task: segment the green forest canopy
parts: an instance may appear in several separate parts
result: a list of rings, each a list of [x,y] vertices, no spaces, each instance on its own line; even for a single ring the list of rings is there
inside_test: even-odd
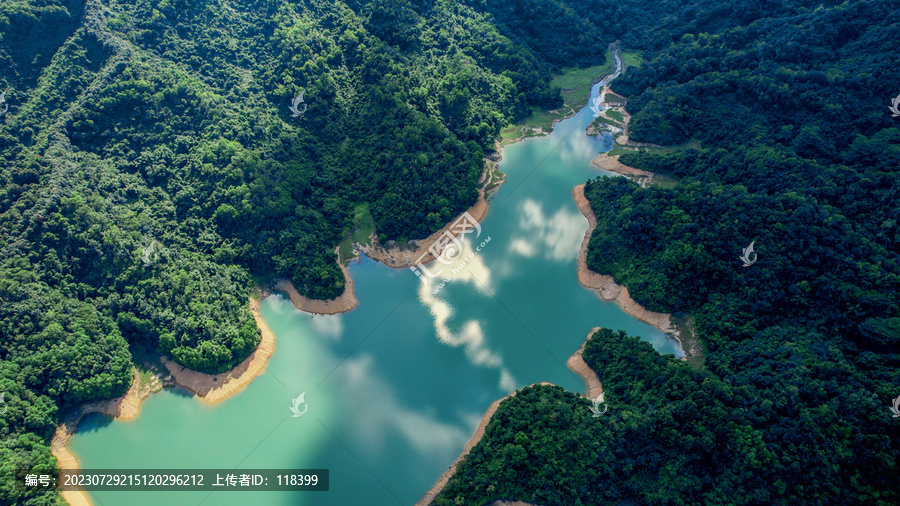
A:
[[[26,490],[16,476],[24,471],[55,473],[48,442],[62,409],[84,401],[121,395],[131,381],[130,343],[169,354],[182,365],[214,374],[228,369],[252,352],[260,337],[245,300],[260,277],[285,276],[308,297],[332,298],[344,289],[333,250],[350,226],[356,206],[368,205],[381,240],[423,238],[473,203],[483,157],[502,127],[523,119],[533,105],[551,109],[562,102],[549,77],[558,68],[601,63],[609,41],[644,51],[645,63],[616,82],[616,91],[628,97],[634,140],[671,144],[700,139],[705,149],[625,156],[624,162],[681,178],[676,188],[643,190],[618,178],[590,182],[586,191],[600,222],[591,240],[589,266],[627,284],[635,299],[653,309],[691,311],[708,352],[706,371],[691,370],[618,333],[594,336],[604,349],[587,357],[622,413],[668,404],[640,422],[589,419],[586,401],[556,388],[536,388],[504,403],[496,416],[521,429],[511,436],[491,429],[437,503],[471,504],[503,498],[567,505],[631,497],[638,502],[897,503],[897,456],[888,449],[899,433],[885,406],[900,382],[898,291],[898,125],[885,108],[900,79],[900,25],[890,23],[891,3],[798,1],[763,4],[702,0],[687,6],[673,1],[463,1],[230,2],[146,0],[108,5],[100,0],[12,0],[0,4],[0,87],[10,108],[0,120],[0,382],[9,411],[0,420],[0,503],[39,505],[57,502],[55,493]],[[754,239],[761,259],[747,270],[735,258]],[[308,110],[295,119],[286,106],[302,91]],[[569,410],[548,424],[531,423],[535,413]],[[606,431],[628,443],[595,442]],[[562,465],[573,472],[568,482],[556,473]],[[577,466],[561,456],[582,455]]]
[[[900,498],[899,459],[892,447],[900,432],[888,406],[900,393],[900,240],[898,192],[900,185],[900,123],[886,108],[900,91],[900,58],[892,48],[900,33],[900,26],[884,17],[888,2],[784,4],[761,13],[739,4],[702,2],[658,17],[655,32],[630,38],[646,49],[644,64],[614,83],[614,90],[628,97],[632,140],[670,145],[699,140],[703,148],[627,153],[621,162],[678,178],[677,186],[643,188],[622,178],[599,178],[587,183],[585,193],[599,222],[589,243],[588,266],[627,285],[634,300],[655,311],[687,311],[695,315],[697,332],[708,352],[704,371],[656,353],[646,342],[606,329],[596,332],[584,351],[585,359],[603,381],[610,414],[598,420],[589,415],[589,401],[554,387],[530,387],[501,404],[487,432],[434,504],[488,504],[495,499],[520,500],[535,504],[598,504],[629,500],[639,504],[896,504]],[[759,257],[746,269],[737,257],[754,240]]]

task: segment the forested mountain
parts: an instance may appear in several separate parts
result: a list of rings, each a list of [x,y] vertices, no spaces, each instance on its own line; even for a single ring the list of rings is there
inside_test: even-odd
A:
[[[694,139],[702,148],[623,154],[622,163],[677,177],[674,188],[642,187],[618,177],[589,181],[584,191],[599,222],[589,244],[588,266],[627,285],[634,299],[654,311],[690,311],[707,352],[705,371],[657,354],[643,341],[603,329],[586,346],[585,359],[602,379],[610,414],[595,420],[587,410],[591,403],[554,387],[529,388],[502,404],[481,440],[435,504],[484,504],[496,499],[521,500],[536,504],[599,504],[628,500],[641,504],[896,504],[900,499],[899,458],[891,446],[900,436],[900,427],[888,408],[900,392],[900,202],[900,121],[887,108],[900,92],[900,25],[887,13],[896,11],[896,2],[773,4],[741,12],[746,6],[701,2],[635,23],[655,30],[623,32],[622,39],[645,49],[644,64],[614,83],[614,90],[628,97],[632,140],[672,145]],[[738,257],[754,241],[758,261],[746,268]],[[523,20],[512,14],[509,27]]]
[[[125,392],[131,379],[129,345],[141,345],[203,372],[223,372],[247,356],[260,338],[245,301],[252,286],[268,276],[287,276],[304,295],[329,299],[344,290],[334,251],[359,205],[368,205],[382,240],[425,237],[475,201],[477,177],[501,127],[523,118],[534,105],[551,109],[562,102],[549,77],[559,67],[601,63],[609,41],[646,52],[644,65],[615,84],[627,97],[634,140],[672,144],[696,138],[703,149],[625,156],[624,162],[681,178],[676,189],[641,189],[620,179],[591,182],[586,191],[600,222],[591,243],[590,266],[627,284],[635,298],[652,309],[692,311],[708,354],[705,372],[657,355],[644,344],[604,330],[584,354],[623,414],[597,421],[587,414],[588,402],[558,388],[535,388],[503,404],[482,441],[437,502],[481,505],[495,499],[522,499],[545,504],[586,504],[630,498],[640,503],[897,503],[900,486],[890,442],[900,436],[885,403],[900,392],[898,281],[898,120],[887,111],[890,98],[900,93],[900,26],[892,18],[897,2],[803,2],[479,0],[449,1],[5,0],[0,4],[0,90],[9,108],[0,120],[0,385],[9,409],[0,421],[0,503],[54,504],[57,495],[26,492],[16,472],[56,472],[48,442],[61,408]],[[736,256],[755,239],[760,261],[744,270]],[[304,112],[295,117],[287,107],[302,93]]]
[[[6,0],[0,4],[0,89],[9,108],[0,119],[0,386],[9,410],[0,420],[0,503],[46,504],[55,497],[28,495],[14,473],[52,471],[48,440],[57,422],[58,410],[83,401],[123,394],[131,380],[129,343],[166,353],[180,363],[203,372],[222,372],[248,356],[260,337],[246,304],[247,296],[260,277],[289,277],[303,295],[327,299],[343,292],[344,279],[335,262],[335,246],[351,224],[355,206],[368,205],[382,240],[420,238],[436,230],[476,201],[476,181],[500,128],[525,116],[532,105],[553,106],[562,100],[548,85],[553,66],[503,35],[479,12],[455,3],[139,0],[135,2]],[[297,117],[288,108],[299,97]]]

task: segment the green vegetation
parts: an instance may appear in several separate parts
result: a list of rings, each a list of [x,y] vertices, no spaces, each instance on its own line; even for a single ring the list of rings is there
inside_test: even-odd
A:
[[[182,365],[215,374],[245,359],[260,339],[246,299],[261,278],[288,277],[303,295],[330,299],[345,289],[334,248],[375,231],[380,240],[410,240],[434,232],[475,201],[484,156],[497,139],[539,134],[553,122],[544,110],[563,116],[583,104],[609,43],[621,39],[627,71],[615,88],[628,98],[632,140],[671,146],[625,153],[622,162],[679,179],[647,190],[618,177],[588,182],[586,193],[600,222],[590,243],[589,266],[626,284],[635,300],[654,310],[690,312],[707,353],[703,369],[655,353],[646,343],[604,329],[586,349],[585,358],[605,382],[611,413],[598,421],[589,415],[587,401],[556,387],[532,387],[506,402],[436,504],[483,504],[499,498],[546,504],[643,503],[894,504],[900,501],[900,456],[890,448],[900,431],[886,407],[900,383],[900,203],[900,129],[885,107],[900,79],[893,5],[886,0],[846,3],[797,0],[773,3],[576,0],[426,2],[358,0],[327,2],[171,0],[17,0],[0,3],[0,87],[10,108],[0,119],[0,382],[8,410],[0,420],[0,504],[57,505],[57,492],[23,487],[23,474],[57,472],[48,444],[61,412],[82,402],[122,395],[132,382],[133,349],[168,354]],[[745,269],[736,257],[754,240],[760,261]],[[293,118],[286,106],[303,92],[304,113]],[[586,90],[560,94],[563,85]]]
[[[528,387],[502,403],[486,428],[482,442],[475,446],[434,504],[438,506],[458,504],[488,504],[497,497],[514,498],[533,504],[612,504],[625,499],[638,503],[777,503],[780,496],[822,497],[827,503],[835,491],[815,482],[797,487],[788,475],[774,471],[784,450],[768,446],[754,425],[763,421],[774,423],[798,413],[797,396],[757,403],[749,391],[672,357],[658,355],[646,341],[607,329],[599,329],[586,344],[583,356],[603,382],[608,412],[597,419],[590,414],[590,401],[553,385]]]
[[[372,242],[371,238],[375,231],[375,224],[369,209],[369,205],[364,203],[356,206],[353,212],[353,220],[352,229],[341,242],[339,246],[339,257],[344,262],[348,262],[353,256],[353,247],[354,243],[358,243],[364,246],[369,246]]]
[[[490,164],[492,165],[488,168],[487,177],[483,184],[484,193],[488,194],[494,190],[504,181],[506,176],[500,170],[496,168],[496,165]]]
[[[616,122],[620,124],[624,123],[624,115],[620,112],[613,109],[609,109],[605,111],[606,115]]]
[[[466,5],[365,2],[242,2],[229,7],[213,1],[147,0],[111,4],[97,0],[18,0],[0,3],[0,87],[10,108],[0,119],[0,388],[9,410],[0,420],[0,504],[36,505],[57,502],[56,493],[22,487],[25,472],[55,473],[48,444],[61,412],[85,401],[122,395],[132,382],[132,349],[167,354],[180,364],[209,373],[223,372],[247,357],[261,339],[246,300],[261,278],[289,277],[301,294],[330,299],[345,289],[335,250],[347,236],[360,241],[376,230],[382,240],[426,237],[475,202],[485,151],[492,149],[501,127],[525,119],[532,107],[555,108],[563,101],[549,83],[556,68],[490,24],[482,13]],[[287,106],[303,92],[303,115],[293,118]]]
[[[622,51],[621,56],[623,61],[624,69],[623,73],[628,73],[630,68],[634,68],[642,66],[643,60],[642,53],[639,51]]]
[[[607,152],[607,156],[612,156],[621,155],[634,152],[636,150],[629,148],[614,148]]]
[[[615,72],[615,62],[611,52],[607,50],[606,55],[606,60],[603,64],[582,68],[572,68],[562,69],[560,74],[555,75],[550,83],[552,89],[559,89],[563,100],[563,104],[551,110],[547,110],[540,107],[532,107],[529,116],[513,125],[509,125],[500,132],[501,138],[501,146],[524,137],[531,137],[552,131],[554,123],[576,113],[587,104],[592,86],[602,77]]]
[[[664,154],[679,153],[687,150],[701,152],[709,149],[704,147],[695,138],[678,144],[665,146],[657,145],[642,145],[638,147],[622,147],[618,144],[616,144],[617,147],[609,152],[613,154],[633,154],[637,153],[658,154]],[[656,167],[662,170],[662,167]],[[635,161],[632,157],[630,160]]]
[[[617,128],[621,130],[624,126],[624,123],[612,119],[602,115],[596,117],[589,126],[589,128],[600,129],[602,125],[609,125]],[[609,112],[608,110],[603,112]]]
[[[604,102],[615,105],[619,105],[624,104],[625,100],[624,98],[616,94],[611,91],[608,91],[605,96]]]
[[[541,504],[826,504],[896,504],[900,499],[900,457],[892,448],[900,436],[900,426],[888,408],[900,392],[900,202],[900,126],[886,108],[900,76],[894,48],[897,33],[887,1],[855,3],[786,2],[764,7],[701,1],[684,8],[654,2],[657,13],[633,21],[621,37],[625,46],[645,49],[643,63],[616,82],[615,89],[628,98],[631,140],[668,145],[666,149],[615,150],[625,164],[677,177],[678,184],[643,188],[623,178],[602,178],[588,182],[585,192],[599,221],[589,244],[588,266],[628,286],[631,296],[650,310],[693,314],[695,334],[705,348],[705,361],[690,364],[656,354],[649,345],[624,334],[602,329],[586,347],[584,357],[603,382],[610,413],[598,419],[590,417],[588,401],[553,387],[528,388],[503,403],[480,441],[434,504],[486,504],[499,499]],[[753,240],[758,260],[745,268],[738,256]],[[552,4],[578,10],[575,2]],[[684,145],[693,139],[704,147]],[[585,5],[602,14],[594,2]]]
[[[705,351],[700,343],[692,317],[685,313],[674,313],[671,318],[673,325],[675,325],[680,334],[679,339],[686,354],[685,361],[692,366],[702,368],[705,364]]]

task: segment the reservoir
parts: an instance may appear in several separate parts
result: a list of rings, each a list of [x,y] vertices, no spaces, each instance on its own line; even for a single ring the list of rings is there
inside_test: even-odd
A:
[[[591,167],[591,158],[611,147],[611,138],[590,138],[583,132],[594,116],[588,107],[558,124],[550,136],[531,138],[504,148],[500,167],[508,179],[493,196],[479,236],[465,234],[465,247],[475,255],[453,276],[447,267],[442,278],[424,283],[409,269],[395,270],[365,258],[349,265],[359,306],[346,314],[314,316],[298,311],[283,295],[270,296],[261,303],[261,313],[276,337],[276,350],[264,372],[239,394],[211,406],[179,390],[166,390],[146,400],[136,421],[124,422],[97,415],[86,417],[69,445],[84,469],[195,468],[218,469],[330,469],[329,492],[91,492],[96,505],[302,505],[415,504],[459,456],[489,404],[518,388],[544,381],[584,394],[585,382],[566,367],[566,359],[581,346],[592,327],[603,326],[643,337],[661,353],[682,353],[660,330],[637,320],[577,282],[576,257],[588,223],[572,200],[572,188],[590,178],[608,174]],[[301,416],[292,416],[293,400],[303,393],[308,410]],[[616,410],[615,399],[607,399],[610,413]]]

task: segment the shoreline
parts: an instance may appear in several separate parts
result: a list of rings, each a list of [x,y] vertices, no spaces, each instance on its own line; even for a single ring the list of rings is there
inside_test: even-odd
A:
[[[496,161],[502,159],[502,153],[498,151],[496,155],[485,159],[486,164],[485,169],[479,179],[479,184],[484,186],[478,189],[479,196],[474,204],[439,230],[425,238],[416,240],[411,240],[404,244],[398,244],[392,241],[383,245],[378,242],[377,238],[373,232],[371,245],[365,246],[357,244],[357,248],[371,259],[380,262],[389,267],[397,269],[410,268],[420,263],[427,264],[437,259],[429,249],[442,237],[452,231],[454,226],[461,218],[467,214],[480,223],[488,213],[488,207],[487,197],[498,189],[506,180],[505,174],[495,185],[489,172],[497,168]],[[491,185],[490,190],[486,192],[484,188]]]
[[[264,370],[275,349],[275,338],[259,311],[261,301],[250,296],[249,301],[250,310],[261,332],[261,338],[257,348],[240,363],[228,371],[218,374],[209,374],[189,369],[164,356],[160,360],[174,380],[176,384],[190,391],[203,401],[209,404],[214,404],[222,401],[234,395],[244,388]]]
[[[678,330],[674,327],[671,314],[648,311],[631,299],[626,287],[616,284],[612,276],[598,274],[589,270],[586,263],[588,243],[597,222],[589,203],[584,194],[584,183],[575,187],[572,192],[576,205],[589,223],[579,250],[577,269],[579,283],[584,287],[594,289],[603,300],[617,302],[622,309],[632,317],[650,324],[665,332],[682,346]],[[415,506],[428,506],[436,498],[456,472],[457,465],[463,460],[483,436],[485,428],[501,403],[517,393],[515,392],[493,402],[484,414],[475,434],[466,445],[459,457]],[[603,386],[596,372],[589,367],[582,356],[586,344],[600,327],[595,327],[590,330],[581,346],[567,360],[567,367],[584,380],[587,393],[585,398],[592,399],[603,396]],[[541,381],[540,385],[551,385]]]
[[[473,436],[465,446],[462,453],[453,463],[448,470],[443,473],[439,479],[427,493],[420,500],[415,503],[415,506],[429,506],[449,481],[455,474],[458,465],[478,443],[484,435],[486,427],[501,403],[507,399],[516,395],[519,390],[532,387],[538,385],[553,385],[550,383],[542,382],[523,387],[493,402],[484,413],[478,426]]]
[[[628,133],[628,129],[631,117],[626,108],[627,104],[627,98],[611,89],[611,85],[607,85],[606,90],[616,96],[624,100],[615,104],[608,103],[609,109],[614,110],[623,115],[622,126],[622,131],[614,135],[614,143],[625,148],[638,148],[642,147],[657,148],[663,148],[665,147],[657,144],[634,141],[630,140]]]
[[[595,273],[589,269],[586,262],[588,245],[593,231],[597,223],[596,218],[584,193],[584,183],[573,188],[573,198],[579,210],[590,223],[585,233],[579,252],[577,264],[577,272],[579,283],[584,287],[596,290],[600,297],[606,301],[615,301],[628,314],[637,319],[654,326],[673,337],[681,345],[677,330],[672,323],[671,314],[649,311],[632,299],[628,291],[627,287],[617,284],[612,276]]]
[[[613,131],[614,147],[635,150],[642,147],[659,148],[664,148],[658,145],[633,141],[629,139],[628,132],[631,116],[626,110],[627,100],[624,96],[620,95],[611,89],[611,86],[607,85],[600,92],[601,101],[607,106],[607,110],[612,110],[622,115],[621,132]],[[621,155],[610,155],[605,152],[599,154],[591,160],[591,166],[598,169],[604,170],[618,174],[636,182],[642,187],[647,187],[651,184],[654,173],[626,165],[619,160]],[[624,100],[613,103],[606,102],[605,98],[608,92]],[[591,135],[592,126],[588,126],[588,135]],[[603,114],[607,119],[616,120]],[[619,127],[614,127],[617,131]]]
[[[343,274],[345,282],[344,292],[336,298],[326,300],[310,298],[300,294],[289,279],[281,278],[275,280],[274,289],[283,293],[288,297],[296,309],[312,314],[331,315],[347,312],[357,307],[358,303],[354,290],[354,282],[349,271],[338,256],[337,263]],[[339,247],[334,251],[338,253]]]
[[[594,327],[587,335],[581,346],[571,355],[567,361],[567,366],[585,381],[587,393],[586,397],[592,400],[603,396],[603,389],[602,384],[596,372],[590,368],[583,358],[583,352],[587,343],[592,337],[601,327]]]
[[[218,403],[239,392],[264,370],[275,349],[275,338],[259,311],[261,301],[250,295],[248,305],[261,333],[261,340],[256,349],[239,364],[227,372],[216,375],[207,374],[188,369],[163,356],[160,360],[176,384],[192,392],[201,400],[210,404]],[[147,384],[142,383],[141,375],[137,368],[133,366],[133,381],[125,395],[112,399],[92,401],[81,405],[62,419],[51,440],[51,451],[60,470],[80,470],[80,463],[75,455],[67,446],[85,415],[98,413],[124,421],[131,421],[137,418],[143,401],[164,388],[158,374]],[[89,506],[93,504],[86,492],[81,490],[59,492],[60,496],[71,506]],[[222,384],[217,381],[220,376],[224,376]]]
[[[549,135],[555,128],[558,123],[570,118],[575,115],[590,104],[590,92],[594,85],[602,82],[610,77],[610,82],[619,76],[625,69],[625,65],[620,65],[621,61],[618,55],[621,41],[617,41],[609,44],[608,49],[614,56],[615,63],[613,72],[606,73],[591,81],[588,87],[588,98],[584,104],[577,103],[572,106],[570,111],[559,117],[555,118],[551,121],[550,130],[546,131],[542,126],[534,127],[527,127],[520,137],[503,140],[499,145],[504,146],[516,143],[531,137],[540,137]],[[601,87],[599,91],[601,101],[603,101],[605,93],[610,90],[609,82],[606,85]],[[561,93],[571,93],[577,91],[577,88],[561,89]],[[549,110],[545,111],[552,114],[559,114],[560,108],[556,109]],[[568,107],[564,103],[562,107]],[[527,135],[530,131],[531,135]]]
[[[133,366],[133,381],[125,395],[112,399],[92,401],[81,405],[62,419],[52,437],[50,446],[52,455],[57,458],[57,464],[61,472],[65,470],[76,471],[81,468],[77,458],[68,448],[68,444],[76,431],[81,420],[88,414],[99,413],[125,421],[134,420],[139,414],[142,401],[163,388],[157,378],[145,385],[141,382],[140,372]],[[71,506],[90,506],[92,503],[86,491],[82,490],[59,491],[60,496]]]
[[[468,454],[471,450],[482,438],[487,425],[502,402],[516,394],[518,390],[493,402],[484,413],[474,435],[465,446],[461,454],[453,463],[448,470],[444,472],[432,487],[420,500],[416,502],[414,506],[429,506],[445,487],[451,478],[455,475],[457,466]],[[591,394],[602,395],[602,385],[596,373],[588,367],[581,354],[587,341],[599,327],[594,327],[581,347],[572,354],[567,361],[567,366],[585,381],[588,395],[591,399],[596,398]],[[579,252],[579,267],[584,260],[586,266],[586,248],[592,231],[597,221],[588,207],[590,214],[588,218],[589,226]],[[523,136],[517,139],[511,139],[500,144],[498,151],[498,159],[502,159],[502,147],[521,141],[529,137]],[[565,117],[554,121],[553,128],[561,121],[575,115],[579,111],[575,111]],[[543,382],[531,385],[553,385],[547,382]],[[603,76],[592,83],[591,86],[603,80]],[[580,185],[582,198],[586,201],[583,195],[583,184]],[[601,93],[605,93],[606,87],[601,88]],[[497,501],[491,505],[497,506]],[[481,222],[481,217],[476,218]],[[505,176],[501,184],[505,181]],[[581,278],[579,273],[579,282]]]
[[[269,290],[264,290],[259,299],[248,297],[249,308],[261,333],[261,338],[257,348],[240,363],[228,371],[218,374],[208,374],[183,367],[164,355],[160,357],[160,362],[170,376],[163,381],[171,381],[189,391],[202,401],[209,404],[219,403],[239,392],[263,371],[275,350],[275,338],[259,311],[261,300],[272,294]],[[139,371],[134,367],[133,382],[124,396],[112,399],[92,401],[81,405],[65,417],[57,427],[51,440],[51,452],[56,457],[59,470],[79,470],[81,464],[67,446],[84,416],[93,413],[99,413],[124,421],[134,420],[139,414],[142,401],[164,388],[158,373],[148,385],[142,385]],[[285,294],[297,309],[308,313],[328,315],[348,312],[359,304],[354,292],[354,282],[346,266],[338,259],[338,264],[345,278],[345,291],[335,299],[323,300],[302,296],[288,279],[276,279],[272,288]],[[369,257],[395,268],[411,267],[445,232],[450,230],[464,213],[425,239],[410,241],[414,246],[399,246],[383,247],[373,241],[373,247],[361,248]],[[465,211],[480,222],[487,213],[487,196],[506,181],[505,174],[489,192],[479,187],[479,197],[475,204]],[[71,506],[89,506],[93,504],[86,491],[59,491],[61,498]],[[486,158],[486,168],[479,181],[490,183],[490,171],[494,169],[501,156],[499,150],[494,159]],[[486,416],[476,433],[479,441],[490,416]],[[432,254],[425,256],[426,262],[435,260]],[[467,445],[466,454],[478,440]]]
[[[654,173],[626,165],[619,161],[620,155],[613,155],[611,156],[606,153],[601,153],[592,159],[591,164],[592,167],[608,171],[628,177],[634,177],[651,178]]]
[[[483,191],[479,189],[479,196],[476,203],[439,230],[423,239],[409,241],[404,245],[388,243],[382,246],[373,234],[371,246],[357,246],[366,256],[391,268],[400,269],[412,267],[418,264],[421,257],[423,265],[437,259],[429,250],[445,233],[450,232],[454,224],[467,213],[480,223],[487,214],[488,205]]]

